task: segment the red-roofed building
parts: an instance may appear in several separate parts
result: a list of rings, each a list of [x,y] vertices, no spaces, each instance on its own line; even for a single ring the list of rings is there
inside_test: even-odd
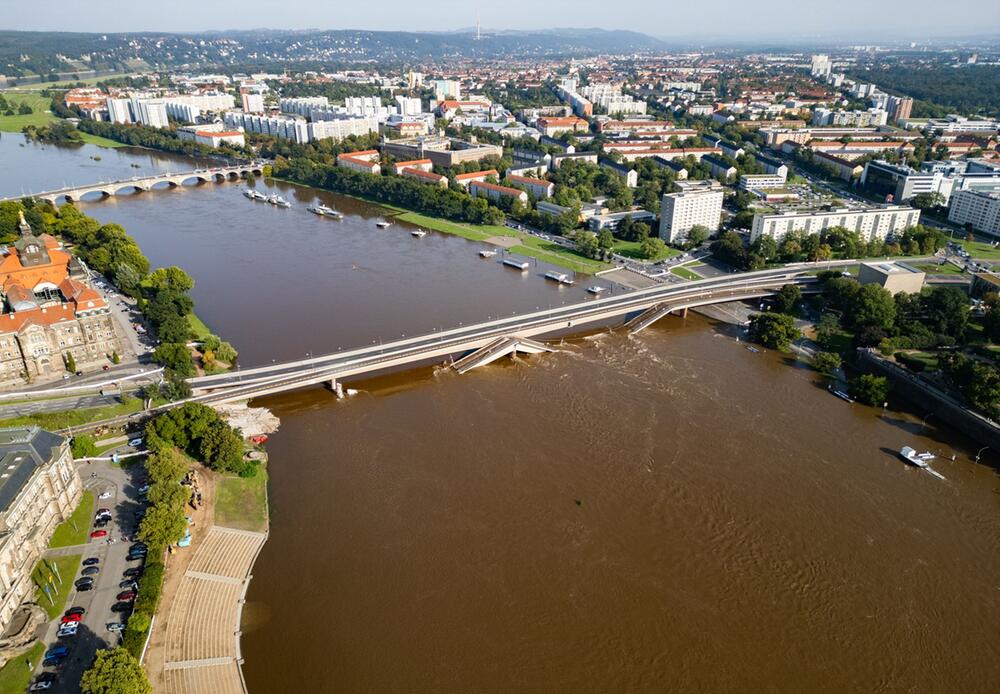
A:
[[[537,119],[537,128],[546,136],[553,137],[565,132],[585,132],[589,131],[589,123],[584,119],[574,116],[566,117],[541,117]]]
[[[403,168],[401,174],[404,177],[414,179],[427,184],[437,185],[440,187],[447,187],[448,181],[447,177],[417,168]]]
[[[455,180],[458,185],[467,188],[474,181],[485,182],[487,178],[492,177],[498,178],[499,176],[498,172],[494,169],[490,169],[481,171],[455,175]]]
[[[488,111],[492,104],[486,100],[468,100],[464,101],[452,100],[444,100],[438,103],[437,110],[441,117],[446,118],[450,118],[458,112],[467,113]]]
[[[433,169],[433,162],[429,159],[415,159],[417,160],[412,160],[397,162],[393,164],[393,172],[398,176],[403,170],[408,168],[419,169],[426,172],[431,172]]]
[[[59,247],[58,241],[47,234],[36,236],[22,216],[20,224],[21,237],[13,246],[0,249],[0,292],[3,301],[0,316],[0,384],[9,385],[40,377],[54,378],[65,372],[69,354],[79,370],[95,369],[107,364],[112,354],[122,352],[122,344],[108,305],[102,296],[86,283],[88,273],[78,260]]]
[[[340,154],[337,158],[337,166],[344,167],[356,171],[364,173],[376,174],[381,174],[381,168],[379,162],[380,156],[378,150],[366,150],[362,151]]]
[[[517,189],[485,182],[473,181],[470,185],[470,191],[473,197],[484,197],[494,201],[498,201],[504,198],[514,198],[527,205],[528,201],[528,196],[525,191]]]
[[[549,181],[525,176],[513,175],[508,174],[506,178],[507,182],[514,187],[524,190],[537,199],[546,199],[551,197],[554,191],[554,184]]]

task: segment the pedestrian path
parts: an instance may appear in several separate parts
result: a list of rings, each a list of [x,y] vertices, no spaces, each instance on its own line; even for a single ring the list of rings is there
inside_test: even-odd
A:
[[[165,634],[164,693],[172,694],[245,694],[245,686],[239,665],[242,661],[239,642],[241,614],[253,564],[267,534],[214,526],[209,531],[192,558],[166,616]]]

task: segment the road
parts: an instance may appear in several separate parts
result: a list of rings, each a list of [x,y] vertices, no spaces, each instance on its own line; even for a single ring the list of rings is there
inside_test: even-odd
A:
[[[81,554],[84,560],[91,557],[99,559],[100,572],[96,577],[94,590],[81,592],[72,587],[65,608],[78,606],[86,609],[85,617],[76,636],[57,639],[58,618],[48,625],[43,638],[47,650],[58,642],[70,647],[70,656],[57,667],[43,668],[40,663],[35,672],[52,671],[58,674],[58,683],[49,691],[70,694],[80,692],[78,684],[84,670],[90,665],[97,650],[118,644],[120,636],[106,629],[108,623],[124,621],[122,614],[111,612],[111,606],[115,603],[117,594],[123,590],[119,585],[124,580],[122,571],[131,566],[139,566],[140,562],[127,562],[126,557],[130,542],[120,540],[123,534],[133,537],[138,526],[133,514],[141,507],[137,492],[137,479],[145,473],[141,465],[123,468],[107,463],[85,463],[78,466],[86,489],[93,491],[96,499],[101,492],[112,491],[111,499],[97,499],[95,508],[109,508],[114,518],[105,528],[116,541],[110,544],[104,539],[89,540],[86,544],[47,550],[45,557]],[[75,581],[78,576],[63,576],[63,580]],[[126,447],[122,447],[121,452],[132,451]]]

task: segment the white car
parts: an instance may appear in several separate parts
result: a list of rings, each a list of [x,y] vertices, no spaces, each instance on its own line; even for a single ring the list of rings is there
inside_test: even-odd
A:
[[[128,444],[129,446],[134,447],[141,446],[143,442],[143,438],[137,438],[129,441]]]
[[[122,632],[125,628],[125,624],[116,622],[106,624],[106,629],[111,632]]]
[[[107,499],[112,497],[113,496],[113,492],[109,490],[106,491],[102,492],[101,492],[98,498],[101,500]]]
[[[78,623],[72,622],[74,623],[63,624],[59,629],[57,633],[57,637],[76,636],[78,628]]]

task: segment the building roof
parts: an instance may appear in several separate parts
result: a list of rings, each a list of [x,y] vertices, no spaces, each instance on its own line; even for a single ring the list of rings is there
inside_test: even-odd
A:
[[[402,174],[407,176],[424,179],[429,181],[440,182],[448,179],[444,176],[420,169],[411,167],[402,168]]]
[[[409,168],[418,166],[423,165],[433,165],[432,160],[425,158],[399,162],[394,163],[394,168],[400,169],[405,168]]]
[[[522,190],[505,186],[479,181],[473,181],[471,186],[494,191],[508,196],[519,197],[526,194]]]
[[[507,179],[511,181],[529,185],[545,187],[554,186],[552,182],[542,179],[511,174],[508,174]]]
[[[31,427],[0,428],[0,513],[5,513],[37,469],[49,463],[66,440],[62,437],[35,426]]]
[[[492,176],[499,176],[498,171],[494,169],[489,169],[476,172],[473,172],[455,175],[455,180],[458,181],[470,180]]]

